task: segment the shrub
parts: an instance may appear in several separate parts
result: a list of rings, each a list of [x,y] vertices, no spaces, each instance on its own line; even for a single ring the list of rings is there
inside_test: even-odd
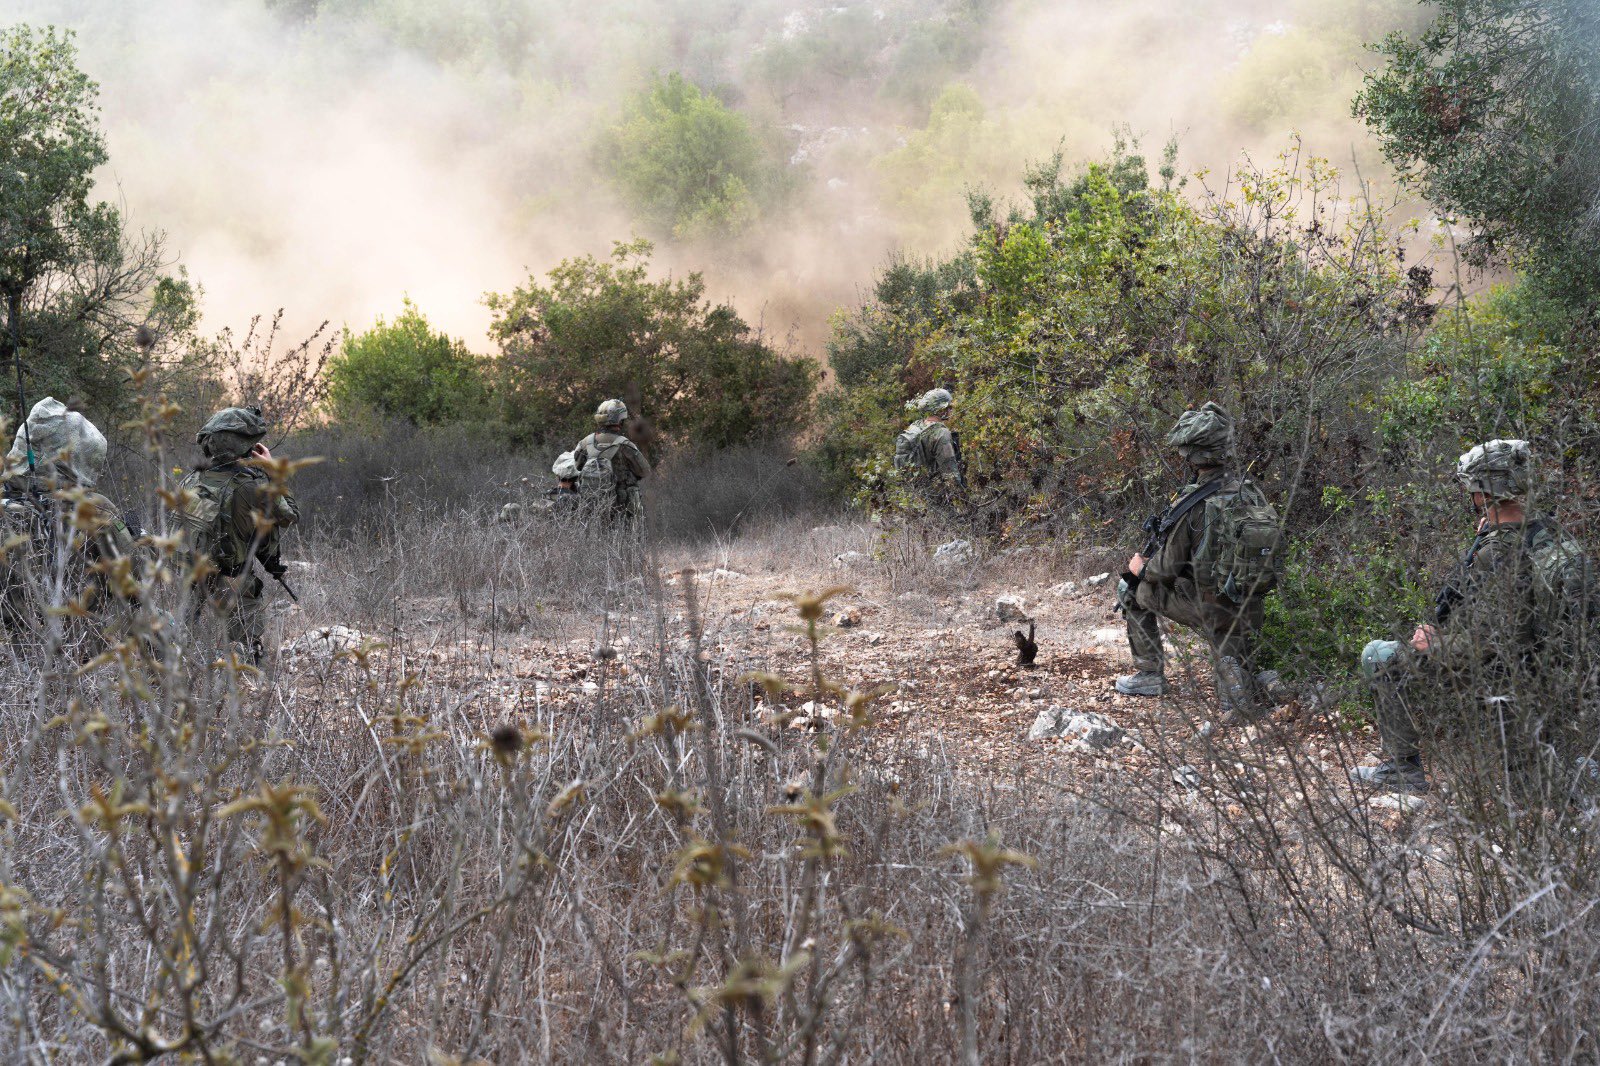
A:
[[[420,310],[407,298],[401,314],[391,323],[381,318],[368,330],[356,336],[346,328],[341,351],[330,360],[327,370],[329,396],[336,414],[347,419],[372,413],[383,418],[402,418],[418,425],[434,425],[480,418],[490,392],[484,361],[468,351],[464,343],[433,330]]]
[[[630,203],[653,224],[677,237],[736,233],[755,220],[765,197],[774,189],[778,176],[769,150],[745,118],[677,73],[651,83],[625,110],[619,122],[602,138],[599,151],[601,165]]]
[[[784,357],[729,306],[708,304],[701,275],[653,280],[649,276],[650,242],[618,243],[609,262],[587,256],[566,261],[550,272],[548,286],[534,280],[506,295],[491,294],[486,300],[495,317],[490,331],[502,351],[496,371],[500,411],[513,439],[523,443],[545,439],[575,440],[589,425],[594,406],[607,396],[625,398],[632,413],[650,420],[650,432],[641,434],[641,444],[650,450],[655,434],[666,440],[710,449],[789,434],[808,424],[818,371],[811,359]]]

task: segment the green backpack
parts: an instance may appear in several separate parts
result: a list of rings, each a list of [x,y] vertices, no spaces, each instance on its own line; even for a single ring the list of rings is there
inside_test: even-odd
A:
[[[1600,613],[1600,589],[1596,589],[1594,567],[1581,545],[1552,521],[1540,519],[1529,523],[1526,530],[1526,548],[1534,580],[1533,594],[1540,625],[1549,634],[1567,625],[1593,625]]]
[[[897,436],[893,461],[894,468],[898,470],[919,470],[925,468],[926,462],[923,455],[922,436],[934,423],[926,418],[911,424]]]
[[[237,469],[211,469],[190,473],[180,485],[190,495],[177,517],[193,554],[207,556],[224,574],[233,575],[248,564],[249,545],[241,542],[233,533],[231,521],[234,497],[239,485],[262,476],[252,468]]]
[[[1278,513],[1253,480],[1233,478],[1205,502],[1203,533],[1194,551],[1193,566],[1196,584],[1203,590],[1241,603],[1265,595],[1275,587],[1280,575],[1282,525]]]

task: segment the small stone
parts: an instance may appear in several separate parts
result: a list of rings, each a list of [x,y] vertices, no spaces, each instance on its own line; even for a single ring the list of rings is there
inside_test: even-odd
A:
[[[852,607],[836,613],[832,619],[832,624],[839,628],[849,628],[858,627],[861,623],[861,613],[859,608]]]
[[[1079,587],[1077,583],[1072,581],[1068,581],[1051,587],[1048,591],[1049,595],[1057,597],[1063,597],[1072,595],[1078,592]]]
[[[835,556],[832,562],[833,567],[843,569],[853,568],[870,562],[870,555],[857,551],[845,551]]]
[[[1195,791],[1199,789],[1203,782],[1202,774],[1193,766],[1187,764],[1177,768],[1172,775],[1174,783],[1187,791]]]
[[[868,644],[874,646],[882,644],[886,638],[884,634],[880,632],[873,632],[865,635],[865,639]]]
[[[710,576],[712,581],[724,581],[741,579],[745,577],[743,573],[729,569],[722,568],[718,568],[713,570]]]
[[[1398,793],[1387,793],[1375,796],[1369,801],[1369,806],[1374,809],[1385,810],[1392,810],[1404,813],[1410,813],[1422,809],[1426,804],[1426,799],[1421,796]]]
[[[1088,587],[1095,588],[1100,587],[1106,584],[1110,581],[1112,575],[1108,572],[1089,577],[1086,583]]]
[[[1078,750],[1104,752],[1128,739],[1126,731],[1106,715],[1096,712],[1081,712],[1058,706],[1051,706],[1039,712],[1028,734],[1029,741],[1051,738],[1071,738]]]
[[[936,565],[943,567],[951,567],[967,565],[974,561],[976,557],[971,542],[963,539],[955,539],[937,547],[933,555],[933,560]]]
[[[1000,621],[1008,623],[1029,621],[1029,617],[1025,608],[1024,600],[1016,595],[999,596],[995,602],[995,611]]]

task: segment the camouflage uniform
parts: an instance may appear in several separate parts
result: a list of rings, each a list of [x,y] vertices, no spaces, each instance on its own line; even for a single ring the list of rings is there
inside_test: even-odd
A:
[[[280,545],[280,532],[300,519],[293,496],[273,489],[266,472],[245,462],[253,447],[265,437],[267,428],[258,408],[230,408],[213,415],[196,437],[209,462],[186,477],[182,483],[185,504],[180,520],[190,541],[191,560],[203,555],[217,571],[207,576],[201,590],[212,608],[226,617],[227,637],[259,662],[265,628],[264,584],[251,561],[257,559],[268,574],[281,577],[285,572]]]
[[[573,450],[573,460],[580,491],[588,493],[601,516],[636,523],[643,516],[643,499],[640,484],[652,471],[641,450],[621,432],[629,414],[623,401],[613,399],[603,402],[594,414],[598,430],[582,439]],[[597,472],[609,466],[610,478],[605,478]],[[599,493],[612,493],[609,499],[600,498]]]
[[[1467,697],[1474,706],[1469,717],[1481,717],[1480,706],[1489,708],[1495,721],[1484,721],[1500,741],[1511,745],[1504,753],[1512,766],[1527,759],[1536,745],[1559,737],[1547,727],[1561,723],[1521,718],[1509,695],[1548,695],[1558,711],[1569,712],[1567,697],[1579,691],[1580,679],[1564,675],[1582,667],[1594,631],[1594,567],[1580,545],[1548,517],[1500,519],[1491,511],[1439,596],[1434,629],[1425,652],[1414,650],[1409,641],[1373,640],[1362,650],[1360,670],[1374,690],[1378,725],[1386,761],[1378,767],[1361,767],[1352,772],[1358,780],[1420,792],[1427,785],[1421,769],[1418,710]],[[1528,491],[1531,452],[1523,441],[1491,441],[1462,456],[1457,475],[1464,488],[1483,495],[1489,505],[1519,501]]]
[[[3,616],[6,627],[21,630],[38,626],[40,618],[29,589],[55,585],[59,576],[64,597],[75,598],[86,584],[93,584],[96,601],[108,592],[126,601],[138,598],[134,533],[110,499],[92,489],[106,460],[106,438],[82,415],[49,397],[38,402],[29,414],[26,430],[19,429],[6,461],[4,492],[5,525],[28,538],[0,559],[0,581],[4,585]],[[32,448],[32,473],[29,469],[29,444]],[[56,572],[64,564],[66,573]]]
[[[1218,694],[1235,717],[1249,718],[1261,713],[1263,696],[1253,674],[1253,644],[1263,622],[1263,596],[1249,595],[1237,600],[1208,588],[1196,579],[1196,553],[1206,532],[1206,508],[1203,503],[1191,507],[1172,525],[1137,577],[1125,575],[1116,588],[1117,602],[1125,617],[1127,638],[1136,673],[1117,680],[1117,690],[1129,695],[1158,695],[1165,692],[1165,650],[1159,627],[1160,617],[1195,630],[1207,641],[1216,671]],[[1233,420],[1218,406],[1209,402],[1201,410],[1184,413],[1166,439],[1196,471],[1196,478],[1175,496],[1163,520],[1175,513],[1196,492],[1236,491],[1241,482],[1225,468],[1233,453]]]
[[[896,469],[909,472],[929,495],[949,500],[961,492],[963,477],[952,431],[940,419],[925,416],[913,422],[897,437],[894,459]],[[953,396],[945,389],[934,389],[907,405],[908,409],[920,411],[927,415],[937,415],[949,411],[953,405]]]

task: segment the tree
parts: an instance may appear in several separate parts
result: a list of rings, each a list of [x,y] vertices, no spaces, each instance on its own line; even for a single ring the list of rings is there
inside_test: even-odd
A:
[[[369,329],[358,336],[345,329],[341,351],[329,360],[327,371],[330,399],[337,414],[347,418],[369,413],[407,420],[417,425],[439,425],[481,417],[490,394],[484,361],[471,353],[461,341],[434,330],[419,309],[407,297],[401,314],[391,323],[381,318]]]
[[[782,357],[730,307],[706,303],[700,274],[651,281],[648,269],[652,246],[643,240],[617,244],[609,262],[587,256],[566,261],[550,272],[548,286],[531,281],[507,295],[491,294],[485,299],[495,318],[490,332],[501,348],[496,378],[502,415],[514,436],[523,441],[575,437],[603,398],[621,397],[667,441],[696,446],[717,447],[791,433],[806,425],[819,370],[811,359]]]
[[[1433,0],[1438,16],[1417,38],[1391,34],[1377,49],[1388,59],[1387,67],[1368,76],[1354,107],[1383,141],[1385,153],[1401,176],[1445,212],[1471,225],[1468,260],[1479,265],[1507,259],[1526,270],[1544,288],[1591,317],[1600,309],[1600,62],[1600,9],[1590,0]]]
[[[9,362],[19,351],[33,393],[74,396],[105,412],[123,411],[127,403],[126,372],[136,366],[184,367],[183,358],[161,359],[191,338],[197,317],[195,292],[184,276],[164,276],[160,237],[127,233],[119,212],[109,204],[92,201],[94,171],[108,159],[96,115],[97,85],[78,69],[71,35],[19,25],[0,32],[0,296],[5,328],[3,348]]]
[[[762,201],[776,186],[776,170],[767,147],[757,136],[748,120],[676,73],[653,83],[626,109],[620,121],[602,138],[600,154],[603,167],[633,206],[651,223],[678,237],[725,234],[739,231],[756,219]]]

